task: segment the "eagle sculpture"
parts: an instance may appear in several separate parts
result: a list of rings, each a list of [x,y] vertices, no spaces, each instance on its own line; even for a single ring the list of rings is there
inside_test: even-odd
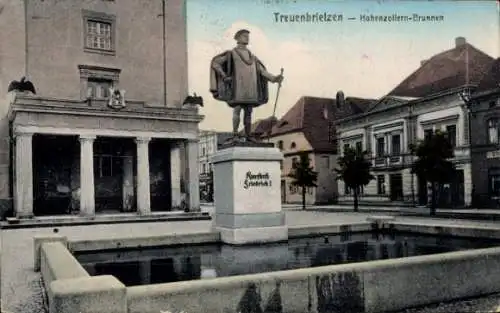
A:
[[[193,105],[198,105],[203,107],[203,99],[201,96],[197,96],[195,92],[192,97],[190,95],[186,97],[183,103],[183,105],[188,105],[186,104]]]
[[[36,91],[34,85],[28,80],[25,79],[27,78],[23,76],[19,82],[15,80],[10,83],[8,88],[8,92],[13,91],[21,91],[19,92],[29,91],[33,93],[34,94],[36,94]]]

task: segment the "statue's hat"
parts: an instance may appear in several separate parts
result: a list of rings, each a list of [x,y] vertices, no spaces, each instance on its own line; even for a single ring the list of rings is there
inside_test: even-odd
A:
[[[237,31],[234,36],[234,39],[238,39],[240,35],[245,34],[243,33],[248,33],[246,34],[250,33],[250,31],[245,29],[240,29],[242,30]]]

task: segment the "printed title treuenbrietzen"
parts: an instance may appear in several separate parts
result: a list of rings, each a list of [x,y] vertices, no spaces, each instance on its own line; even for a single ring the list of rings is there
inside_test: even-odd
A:
[[[273,12],[275,23],[322,23],[343,22],[344,19],[352,21],[358,20],[361,22],[440,22],[444,20],[444,15],[423,15],[415,13],[407,15],[392,14],[388,15],[364,14],[359,15],[359,18],[351,17],[344,18],[344,14],[323,12],[294,14],[285,14],[277,12]]]
[[[292,14],[284,14],[277,12],[273,12],[274,16],[275,22],[280,23],[321,23],[338,22],[342,22],[343,18],[343,14],[329,13],[325,12],[321,13],[318,12],[314,13]]]

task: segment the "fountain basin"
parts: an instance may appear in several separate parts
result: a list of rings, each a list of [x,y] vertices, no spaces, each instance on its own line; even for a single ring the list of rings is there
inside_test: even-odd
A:
[[[276,312],[383,312],[415,306],[496,292],[500,292],[500,247],[487,248],[364,262],[341,264],[223,277],[136,286],[127,286],[119,280],[107,283],[113,292],[103,290],[104,283],[98,286],[103,294],[115,294],[116,310],[111,310],[109,299],[99,307],[99,298],[94,293],[93,306],[73,308],[82,312],[132,312],[239,312],[244,312],[256,306]],[[182,236],[124,239],[119,246],[126,246],[126,242],[134,242],[127,247],[152,247],[159,244],[173,242],[178,245],[204,243],[206,247],[217,243],[217,232]],[[60,244],[64,249],[60,249],[60,254],[81,254],[82,250],[77,248],[88,247],[81,242],[64,242],[65,238],[61,238],[61,242],[41,243],[40,252],[42,275],[45,281],[50,276],[42,269],[57,263],[58,253],[47,253],[43,246]],[[59,278],[57,273],[47,287],[49,297],[61,299],[62,295],[54,295],[53,284],[59,280],[65,280],[66,297],[71,298],[69,286],[74,279],[74,285],[83,285],[82,280],[95,280],[101,277],[114,277],[109,275],[89,276],[78,278]],[[94,243],[93,248],[102,252],[112,247],[115,251],[105,253],[117,253],[117,239]],[[489,238],[500,239],[500,230],[469,228],[460,233],[488,233]],[[422,231],[442,234],[452,234],[458,227],[441,227],[436,229],[427,228]],[[399,224],[393,222],[388,228],[397,233]],[[340,237],[359,235],[352,232],[340,232]],[[402,230],[409,231],[409,225],[401,224]],[[55,307],[50,312],[64,312]],[[77,290],[81,294],[91,295],[87,289],[85,293]],[[73,262],[81,263],[72,255]],[[350,230],[344,226],[342,230]]]

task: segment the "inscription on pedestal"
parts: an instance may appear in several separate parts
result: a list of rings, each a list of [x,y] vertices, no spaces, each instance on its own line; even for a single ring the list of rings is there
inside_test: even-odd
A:
[[[243,186],[244,189],[248,189],[252,187],[271,187],[272,185],[272,181],[268,172],[260,173],[254,173],[250,171],[246,172],[246,177],[244,181]]]

